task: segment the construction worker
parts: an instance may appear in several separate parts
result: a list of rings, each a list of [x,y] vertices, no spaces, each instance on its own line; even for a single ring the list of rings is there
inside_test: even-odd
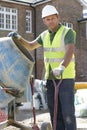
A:
[[[62,73],[62,82],[60,85],[58,99],[58,104],[57,121],[56,130],[76,130],[76,122],[74,104],[74,91],[75,73],[75,60],[74,55],[75,39],[75,35],[74,30],[66,27],[61,24],[60,23],[60,18],[59,13],[54,6],[50,5],[46,5],[42,10],[42,16],[43,22],[47,27],[48,29],[40,34],[35,40],[30,42],[21,37],[20,35],[14,32],[9,33],[8,36],[11,37],[19,39],[20,43],[24,45],[27,49],[32,50],[33,50],[41,46],[43,46],[44,50],[44,58],[45,68],[46,70],[45,77],[47,81],[47,90],[48,106],[51,118],[52,126],[53,124],[54,106],[54,85],[51,78],[51,72],[55,78],[56,83],[58,83],[60,81],[61,75]]]

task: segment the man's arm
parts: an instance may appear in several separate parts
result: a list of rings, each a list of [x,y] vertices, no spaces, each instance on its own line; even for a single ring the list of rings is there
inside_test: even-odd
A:
[[[11,32],[6,36],[11,37],[14,39],[17,39],[20,43],[21,44],[26,48],[29,50],[33,50],[41,46],[37,41],[38,40],[34,40],[30,42],[22,37],[22,36],[15,32]]]
[[[65,52],[66,50],[64,60],[62,61],[62,65],[66,67],[65,68],[67,67],[71,60],[74,53],[75,44],[74,43],[70,44],[67,44],[65,47]]]
[[[22,42],[20,43],[24,45],[22,46],[24,46],[29,50],[33,50],[41,46],[36,40],[34,40],[30,42],[26,40],[22,37],[21,36],[18,40],[20,41],[18,42]]]
[[[74,53],[74,44],[73,43],[71,44],[67,44],[65,47],[65,54],[64,58],[59,67],[55,68],[54,68],[52,72],[54,76],[56,76],[60,77],[61,75],[65,69],[69,64],[71,60]]]

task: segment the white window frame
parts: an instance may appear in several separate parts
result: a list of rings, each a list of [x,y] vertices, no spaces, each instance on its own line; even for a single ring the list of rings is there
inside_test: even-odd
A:
[[[32,11],[30,10],[26,10],[26,33],[32,33]]]
[[[74,29],[73,28],[73,24],[72,23],[64,22],[62,24],[67,27],[70,28]]]
[[[83,9],[83,18],[87,18],[87,9]]]
[[[18,29],[18,20],[17,17],[18,19],[17,15],[18,17],[17,13],[17,9],[13,8],[5,7],[0,6],[0,30],[10,30],[17,31]]]

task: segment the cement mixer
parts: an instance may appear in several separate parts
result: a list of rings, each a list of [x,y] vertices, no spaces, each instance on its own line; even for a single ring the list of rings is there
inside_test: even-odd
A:
[[[29,79],[32,72],[32,71],[34,64],[34,60],[32,56],[30,55],[29,51],[20,44],[18,40],[13,41],[13,39],[9,37],[2,37],[4,38],[0,38],[0,86],[5,90],[6,90],[6,92],[4,91],[0,91],[0,108],[5,106],[6,105],[12,100],[16,97],[21,98],[19,97],[23,96],[25,90],[29,85]]]
[[[7,128],[9,125],[16,126],[16,127],[21,129],[22,130],[32,130],[32,127],[28,126],[28,127],[20,123],[15,120],[16,111],[16,107],[15,103],[18,98],[22,99],[22,97],[24,94],[25,89],[29,86],[30,81],[30,77],[33,69],[34,64],[34,60],[32,56],[31,56],[29,52],[17,39],[13,39],[9,37],[2,37],[4,38],[0,38],[0,108],[4,107],[8,105],[8,119],[4,122],[0,123],[0,129],[6,128],[8,129],[10,128]],[[48,126],[50,130],[51,128],[49,121],[47,124],[46,122],[46,127],[48,130]]]

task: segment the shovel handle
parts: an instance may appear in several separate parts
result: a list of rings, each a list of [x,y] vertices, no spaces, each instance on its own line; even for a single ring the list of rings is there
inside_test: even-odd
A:
[[[34,95],[34,76],[32,74],[30,77],[30,82],[32,95]]]
[[[32,99],[33,111],[34,123],[35,126],[36,122],[36,112],[34,99],[34,76],[32,74],[30,77],[30,82],[32,95]]]
[[[54,111],[53,124],[53,130],[56,130],[56,126],[57,122],[56,124],[57,117],[58,105],[58,98],[59,88],[62,81],[62,76],[61,74],[61,78],[59,82],[58,83],[57,85],[55,81],[53,77],[52,79],[54,86],[55,90],[54,99]]]

